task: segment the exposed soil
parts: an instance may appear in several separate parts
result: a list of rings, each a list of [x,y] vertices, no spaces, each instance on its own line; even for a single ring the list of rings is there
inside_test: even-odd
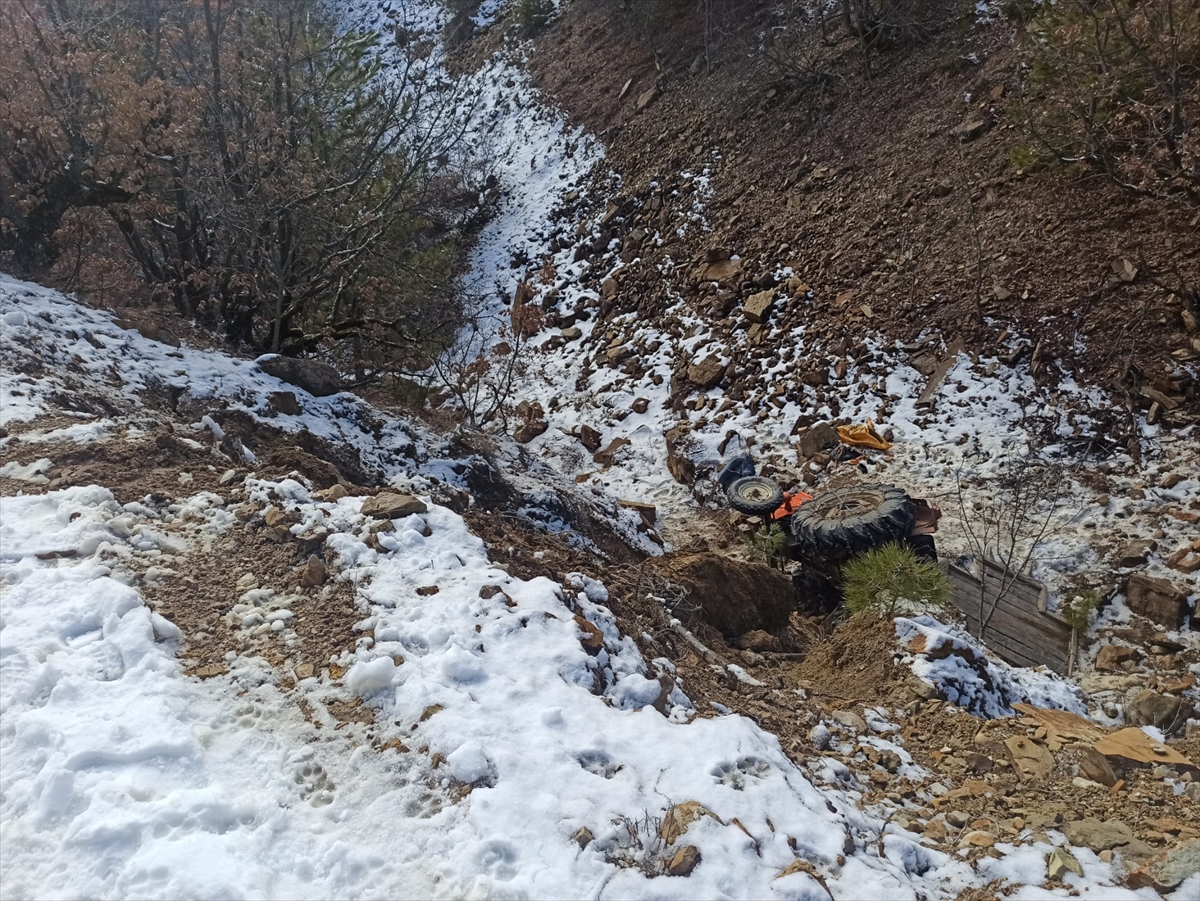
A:
[[[1075,171],[1021,172],[1008,161],[1009,150],[1025,141],[1012,106],[1021,27],[1006,19],[984,28],[943,12],[948,24],[929,42],[871,56],[868,78],[862,53],[849,38],[794,47],[830,76],[818,85],[797,83],[756,48],[766,30],[778,24],[770,2],[735,0],[706,4],[707,15],[665,0],[634,3],[572,3],[537,41],[531,59],[537,86],[607,143],[606,166],[621,176],[623,197],[642,197],[658,182],[664,210],[691,199],[670,197],[671,189],[693,190],[677,173],[710,167],[713,196],[704,203],[711,231],[679,237],[662,220],[662,246],[641,243],[615,302],[652,316],[665,283],[707,305],[688,260],[702,260],[706,248],[726,246],[742,257],[742,281],[730,287],[743,297],[773,283],[770,272],[788,264],[815,294],[801,317],[818,328],[805,339],[811,358],[868,328],[907,342],[929,328],[973,351],[993,352],[1007,333],[1026,336],[1038,375],[1049,377],[1052,358],[1090,384],[1112,385],[1136,367],[1149,379],[1175,372],[1179,360],[1200,358],[1181,320],[1182,298],[1170,286],[1200,284],[1200,214],[1123,192],[1100,178]],[[949,130],[977,116],[987,124],[986,133],[966,143]],[[1120,280],[1109,265],[1118,257],[1134,261],[1141,274],[1130,283]],[[685,264],[664,278],[657,270],[667,256]],[[639,97],[653,88],[659,93],[639,112]]]

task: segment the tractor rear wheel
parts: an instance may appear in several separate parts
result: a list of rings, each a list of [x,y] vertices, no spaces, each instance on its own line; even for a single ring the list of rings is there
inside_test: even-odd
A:
[[[905,538],[912,528],[915,513],[911,499],[901,489],[886,485],[865,485],[836,489],[820,495],[802,505],[792,516],[791,527],[799,560],[808,557],[835,562],[843,561],[863,551]]]

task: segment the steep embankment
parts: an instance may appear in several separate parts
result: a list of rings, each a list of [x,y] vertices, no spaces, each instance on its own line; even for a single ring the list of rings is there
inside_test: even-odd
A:
[[[652,595],[677,583],[627,568],[609,568],[613,592],[588,576],[553,571],[571,558],[566,544],[486,546],[467,528],[472,514],[519,519],[520,494],[486,463],[343,393],[318,397],[269,373],[270,359],[252,363],[154,343],[46,290],[6,279],[0,283],[0,360],[5,368],[0,513],[4,569],[2,596],[4,885],[9,894],[313,896],[525,894],[781,897],[947,897],[993,882],[1145,898],[1118,887],[1104,844],[1081,825],[1074,850],[1052,852],[1085,875],[1045,868],[1064,821],[1114,809],[1131,822],[1115,845],[1129,863],[1190,835],[1184,824],[1079,800],[1066,816],[1035,801],[1039,789],[992,747],[1025,729],[1017,719],[986,724],[929,696],[963,697],[995,714],[1019,697],[1081,709],[1069,685],[1043,675],[1003,673],[969,645],[923,620],[925,666],[923,682],[888,679],[893,694],[831,704],[828,674],[817,683],[746,651],[739,666],[685,642]],[[873,625],[849,639],[831,670],[850,670],[900,649]],[[1143,797],[1169,799],[1179,773],[1135,778]],[[974,780],[955,770],[965,758],[976,773],[986,758],[997,770]],[[1062,780],[1071,757],[1036,778]],[[554,578],[516,573],[542,565]],[[607,511],[619,531],[628,511]],[[301,370],[287,376],[315,387]]]

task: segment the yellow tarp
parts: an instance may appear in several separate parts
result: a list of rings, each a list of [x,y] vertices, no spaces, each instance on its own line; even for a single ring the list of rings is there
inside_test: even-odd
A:
[[[890,449],[892,445],[876,431],[871,420],[864,425],[837,426],[837,432],[840,440],[843,444],[885,451]]]

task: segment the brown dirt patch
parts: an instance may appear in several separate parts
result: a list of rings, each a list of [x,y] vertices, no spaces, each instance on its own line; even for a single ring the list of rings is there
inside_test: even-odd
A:
[[[697,554],[671,554],[651,561],[650,567],[664,577],[685,587],[688,591],[687,603],[696,609],[694,614],[728,640],[754,630],[776,633],[787,629],[795,604],[795,592],[790,578],[784,574],[760,564],[737,562],[718,554],[701,553]]]
[[[298,574],[311,549],[295,541],[276,542],[259,522],[233,525],[207,549],[192,541],[193,554],[170,567],[176,571],[142,588],[148,604],[177,625],[185,635],[181,653],[190,671],[211,667],[223,668],[226,653],[259,653],[275,667],[313,664],[315,676],[328,668],[331,657],[354,648],[358,634],[351,627],[365,615],[356,602],[353,585],[331,579],[318,589],[301,588]],[[246,590],[236,584],[244,574],[253,574],[260,587],[274,589],[277,597],[290,596],[286,606],[295,616],[287,625],[298,637],[300,645],[285,645],[276,633],[253,637],[248,630],[227,625],[224,618]]]
[[[905,680],[906,672],[893,665],[892,659],[896,646],[891,623],[863,616],[855,616],[842,623],[827,640],[821,641],[810,649],[804,661],[794,667],[794,673],[798,681],[830,697],[872,703],[888,703],[888,698]]]

